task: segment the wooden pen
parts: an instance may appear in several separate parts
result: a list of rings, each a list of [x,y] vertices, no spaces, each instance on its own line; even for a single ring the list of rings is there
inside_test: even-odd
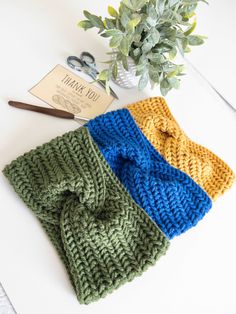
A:
[[[28,110],[44,114],[54,116],[59,118],[68,119],[76,119],[84,121],[89,121],[89,119],[84,117],[82,117],[75,115],[72,113],[62,110],[50,108],[48,108],[32,105],[20,102],[10,100],[8,103],[11,106],[21,109]]]

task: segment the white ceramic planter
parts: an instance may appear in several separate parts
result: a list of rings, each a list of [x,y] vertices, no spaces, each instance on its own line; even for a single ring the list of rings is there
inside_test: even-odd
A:
[[[126,71],[123,66],[122,63],[123,62],[118,62],[118,67],[117,78],[115,79],[113,78],[114,83],[115,83],[121,87],[124,88],[130,89],[135,87],[138,85],[139,79],[140,78],[135,75],[136,71],[136,69],[135,64],[132,58],[128,57],[128,67],[129,71]]]

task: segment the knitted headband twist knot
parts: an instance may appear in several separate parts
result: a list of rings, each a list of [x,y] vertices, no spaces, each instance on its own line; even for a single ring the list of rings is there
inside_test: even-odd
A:
[[[208,211],[211,207],[211,201],[205,192],[192,180],[184,173],[168,164],[164,158],[159,154],[144,136],[138,127],[127,109],[121,109],[97,117],[86,124],[93,138],[98,145],[105,158],[114,172],[127,189],[134,199],[150,216],[167,236],[171,238],[184,232],[196,224]]]
[[[103,297],[124,283],[131,280],[156,262],[167,250],[169,243],[166,237],[147,215],[133,200],[113,173],[91,137],[87,128],[81,127],[80,129],[67,133],[19,157],[4,168],[4,173],[10,181],[15,190],[37,217],[58,251],[66,267],[80,303],[89,303]]]
[[[188,137],[175,120],[163,97],[155,97],[140,101],[136,103],[128,105],[128,109],[143,133],[158,151],[170,164],[191,176],[208,194],[214,201],[216,199],[228,189],[230,188],[235,180],[235,176],[233,172],[226,163],[208,149],[194,142]]]
[[[123,139],[119,139],[109,145],[105,146],[104,145],[103,152],[106,157],[108,161],[109,160],[117,167],[122,164],[131,163],[135,166],[136,166],[139,171],[143,171],[145,172],[150,170],[151,165],[150,154],[148,150],[146,149],[142,149],[142,150],[137,147],[137,145],[134,145],[133,141],[128,139],[125,143]]]
[[[175,139],[179,139],[180,137],[184,139],[184,132],[180,129],[176,123],[167,118],[156,116],[151,116],[148,114],[144,114],[143,117],[143,123],[148,129],[153,128],[161,130],[163,132],[163,136],[169,137],[169,136],[174,138]]]

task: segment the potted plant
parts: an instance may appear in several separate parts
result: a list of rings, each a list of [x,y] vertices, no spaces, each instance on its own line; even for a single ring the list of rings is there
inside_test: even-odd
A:
[[[122,81],[119,76],[125,71],[127,75],[132,71],[139,79],[138,85],[141,90],[150,82],[152,86],[160,85],[160,91],[164,97],[172,88],[178,88],[180,84],[180,76],[183,75],[183,65],[177,64],[173,61],[178,53],[183,54],[191,51],[190,46],[201,45],[206,37],[192,34],[196,26],[196,16],[195,11],[197,6],[200,1],[207,2],[203,0],[121,0],[118,11],[109,5],[108,10],[110,17],[103,18],[86,11],[84,13],[86,20],[80,21],[78,25],[85,30],[95,27],[99,29],[99,34],[103,37],[109,38],[109,45],[112,51],[107,53],[113,56],[108,62],[108,68],[102,71],[98,78],[107,82],[107,88],[110,79]]]

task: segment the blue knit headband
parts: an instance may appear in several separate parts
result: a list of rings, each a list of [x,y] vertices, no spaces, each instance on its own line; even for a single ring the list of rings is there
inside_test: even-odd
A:
[[[138,127],[127,109],[121,109],[97,117],[86,124],[94,140],[97,144],[105,158],[114,172],[129,192],[135,201],[142,207],[161,229],[170,239],[184,232],[198,223],[212,206],[211,200],[205,192],[186,174],[168,164],[146,138]]]

